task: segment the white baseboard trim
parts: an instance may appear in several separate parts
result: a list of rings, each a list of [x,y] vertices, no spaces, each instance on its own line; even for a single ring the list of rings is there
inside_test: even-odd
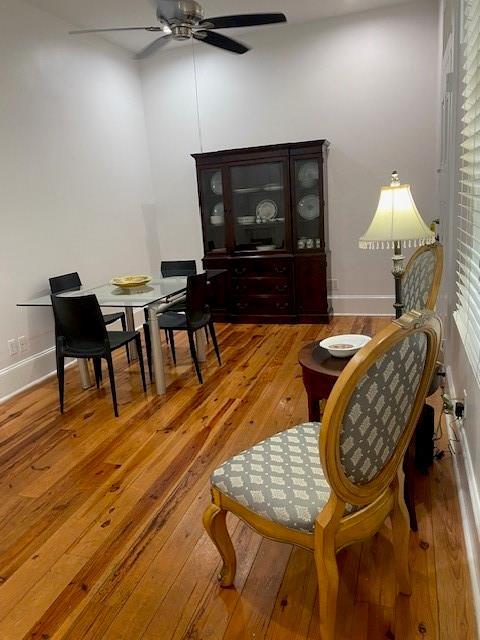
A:
[[[453,418],[447,414],[446,419],[449,436],[453,438],[457,434],[460,441],[455,455],[452,456],[462,520],[462,525],[466,547],[467,559],[469,566],[474,604],[477,620],[477,633],[480,638],[480,542],[479,538],[480,524],[480,498],[468,442],[461,424],[457,421],[454,433],[452,429]],[[451,397],[457,397],[451,369],[448,365],[446,369],[447,386]]]
[[[0,370],[0,404],[20,393],[29,389],[56,374],[55,347],[53,346]],[[135,324],[138,329],[143,327],[144,316],[142,308],[135,312]],[[70,360],[66,362],[66,367],[77,361]]]
[[[394,295],[371,295],[367,294],[355,295],[342,295],[330,294],[328,298],[333,308],[333,312],[334,316],[348,316],[352,315],[367,316],[394,316],[394,310],[393,306],[394,300]]]

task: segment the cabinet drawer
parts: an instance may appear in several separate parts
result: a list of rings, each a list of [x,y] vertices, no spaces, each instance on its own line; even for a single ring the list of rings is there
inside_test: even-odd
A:
[[[289,259],[261,259],[251,258],[253,259],[235,261],[232,268],[232,276],[236,277],[254,276],[291,277],[293,272],[292,265],[292,261]]]
[[[269,315],[288,314],[293,312],[293,306],[289,296],[266,296],[254,296],[247,298],[241,298],[233,302],[233,313],[240,315]]]
[[[232,279],[232,288],[234,296],[251,295],[282,295],[291,297],[293,290],[293,283],[291,279],[286,277],[267,277],[240,277]]]

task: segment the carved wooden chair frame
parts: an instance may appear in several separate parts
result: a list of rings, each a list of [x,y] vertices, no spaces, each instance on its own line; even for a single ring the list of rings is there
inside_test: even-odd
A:
[[[233,585],[236,569],[235,551],[226,526],[226,514],[230,511],[250,525],[260,534],[273,540],[294,544],[314,551],[319,586],[320,640],[335,640],[336,606],[339,580],[336,553],[343,548],[373,535],[380,529],[387,517],[391,517],[396,574],[400,591],[405,594],[411,593],[408,563],[409,531],[409,520],[403,496],[403,459],[424,402],[436,361],[441,335],[440,319],[430,311],[419,312],[413,311],[406,314],[381,331],[360,351],[354,356],[342,373],[327,402],[323,418],[319,444],[322,466],[331,488],[330,499],[316,519],[313,533],[292,529],[264,518],[229,497],[212,485],[212,502],[204,512],[203,521],[207,532],[216,546],[223,560],[223,565],[218,578],[222,586],[227,587]],[[408,422],[391,456],[378,474],[368,484],[356,485],[347,478],[340,462],[340,441],[343,417],[351,397],[358,383],[375,361],[395,345],[410,335],[421,331],[428,337],[426,358],[417,393]],[[346,503],[355,505],[361,509],[345,516]]]
[[[443,269],[444,255],[443,246],[438,241],[432,244],[419,247],[411,256],[405,268],[405,272],[402,278],[402,286],[408,273],[413,267],[415,264],[417,259],[425,252],[433,252],[435,259],[435,263],[433,281],[426,303],[425,308],[433,311],[435,308],[440,288]]]

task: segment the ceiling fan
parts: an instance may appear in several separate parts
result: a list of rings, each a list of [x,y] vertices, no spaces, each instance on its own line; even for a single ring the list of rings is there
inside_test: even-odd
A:
[[[248,14],[204,18],[204,11],[201,5],[194,0],[153,0],[156,10],[156,16],[160,24],[156,26],[89,29],[70,31],[70,35],[119,31],[135,31],[142,30],[154,33],[160,32],[164,33],[133,57],[138,60],[146,58],[173,40],[187,40],[193,38],[201,42],[238,54],[243,54],[250,50],[247,46],[233,39],[216,32],[217,29],[247,27],[286,22],[286,16],[282,13],[270,13]]]

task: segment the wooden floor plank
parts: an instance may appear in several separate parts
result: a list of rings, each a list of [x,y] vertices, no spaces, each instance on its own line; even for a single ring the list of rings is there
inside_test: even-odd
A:
[[[124,353],[116,353],[115,364],[121,417],[113,417],[108,381],[101,390],[82,390],[75,366],[66,372],[66,413],[60,416],[55,379],[50,379],[0,406],[0,636],[4,640],[211,640],[251,638],[269,640],[318,640],[318,587],[312,552],[263,539],[232,515],[228,520],[239,559],[234,588],[222,590],[215,581],[221,562],[201,523],[201,515],[208,501],[209,475],[216,466],[233,454],[307,417],[306,397],[297,360],[301,345],[341,332],[375,333],[389,321],[384,318],[336,318],[330,325],[217,325],[223,363],[219,368],[210,344],[206,363],[202,364],[206,384],[198,386],[184,335],[177,338],[178,366],[173,368],[170,354],[166,353],[168,389],[165,398],[141,392],[138,364],[127,365]],[[417,479],[419,533],[411,536],[412,598],[396,595],[388,525],[373,539],[340,552],[339,620],[337,630],[338,640],[429,640],[475,640],[473,609],[451,459],[439,460],[428,477]]]

